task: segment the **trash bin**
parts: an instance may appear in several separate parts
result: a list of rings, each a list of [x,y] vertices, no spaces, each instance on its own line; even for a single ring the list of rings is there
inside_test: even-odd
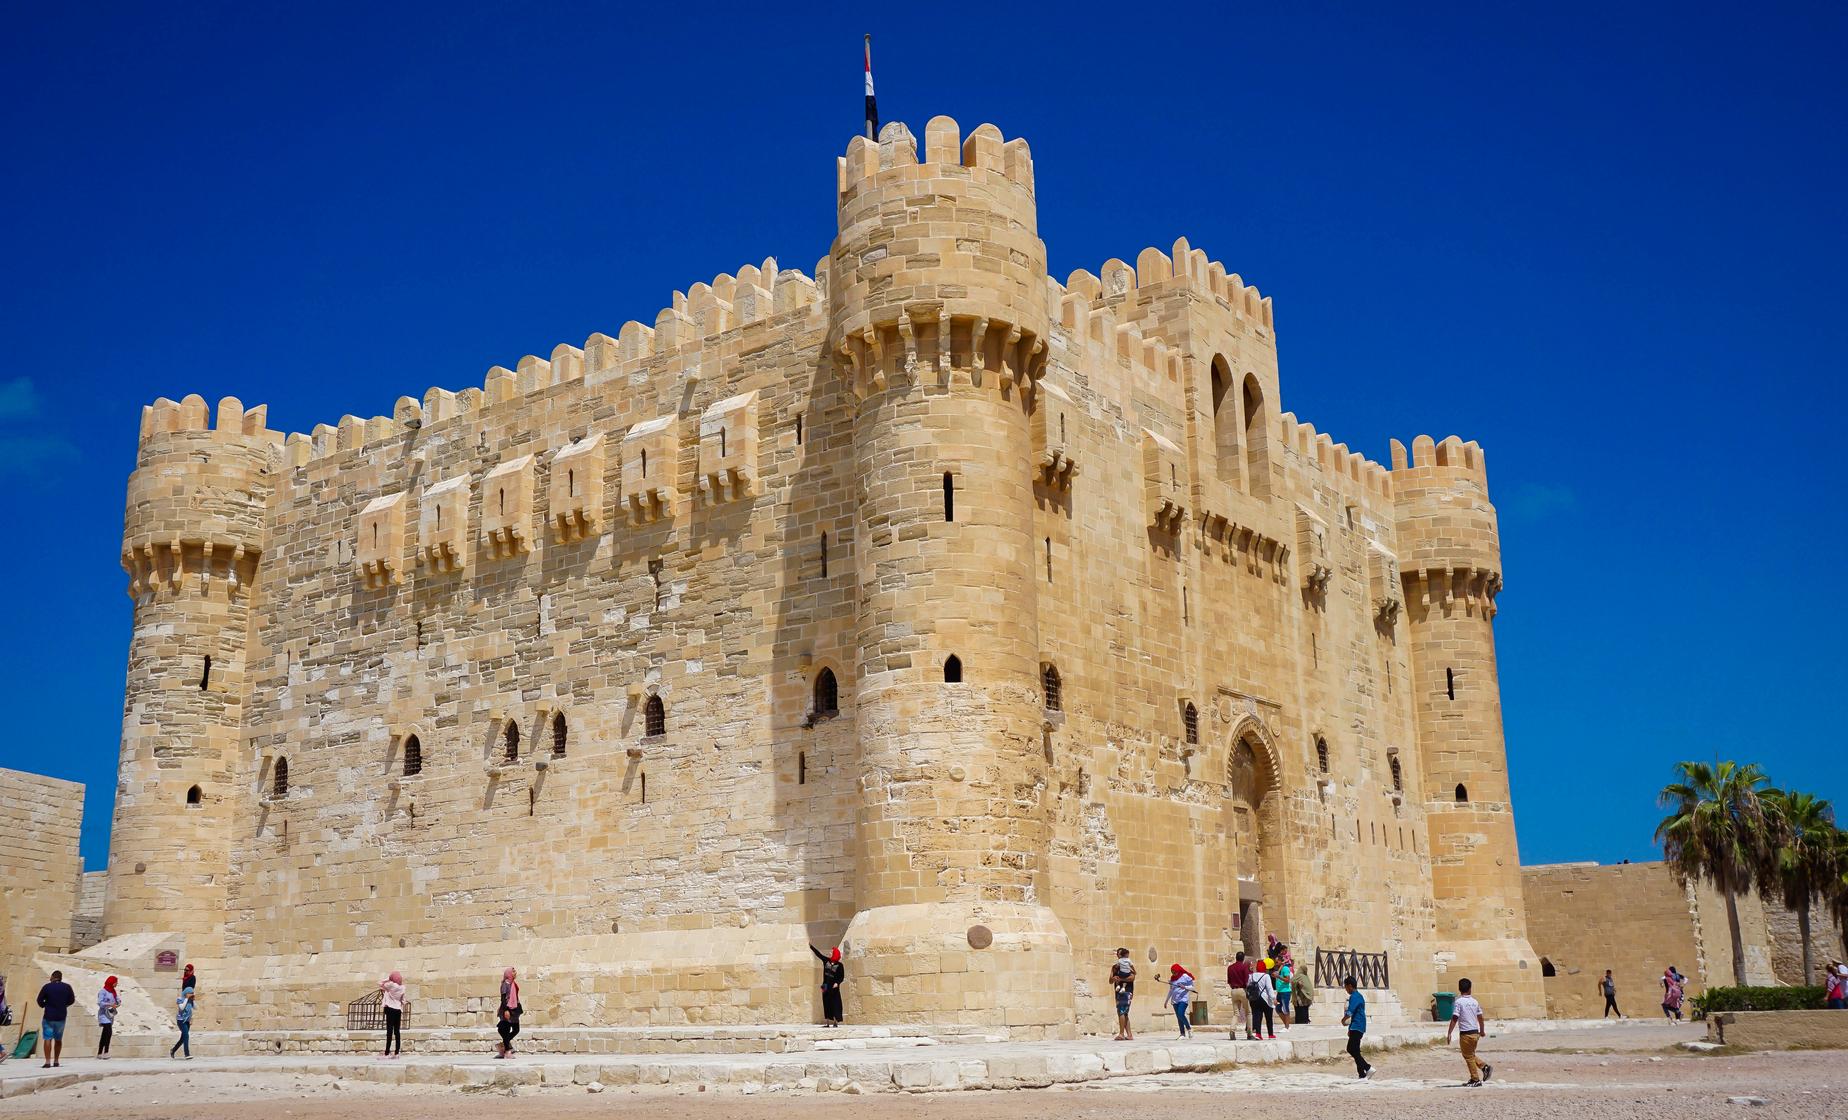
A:
[[[1190,1026],[1202,1026],[1209,1025],[1208,1011],[1206,1001],[1197,999],[1189,1003],[1188,1012]]]
[[[1455,993],[1449,992],[1434,992],[1433,996],[1434,1001],[1433,1010],[1433,1020],[1439,1022],[1446,1022],[1450,1020],[1454,1012]]]

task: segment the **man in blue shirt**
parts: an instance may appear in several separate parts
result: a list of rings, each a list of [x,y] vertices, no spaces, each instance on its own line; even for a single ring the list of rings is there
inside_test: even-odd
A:
[[[49,982],[40,989],[36,999],[37,1006],[43,1009],[41,1031],[45,1061],[42,1067],[47,1068],[61,1065],[62,1042],[68,1010],[77,1000],[74,989],[63,981],[61,971],[52,971]]]
[[[1366,1030],[1365,998],[1359,993],[1356,977],[1350,976],[1343,980],[1343,986],[1348,994],[1346,1009],[1341,1022],[1348,1027],[1348,1039],[1347,1052],[1353,1057],[1359,1079],[1369,1079],[1372,1067],[1361,1054],[1361,1042]]]

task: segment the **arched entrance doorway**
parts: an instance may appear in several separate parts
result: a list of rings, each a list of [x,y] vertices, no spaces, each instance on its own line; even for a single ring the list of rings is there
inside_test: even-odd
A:
[[[1282,806],[1278,770],[1269,737],[1255,720],[1248,720],[1234,731],[1228,758],[1226,821],[1238,889],[1232,939],[1250,955],[1262,957],[1269,933],[1288,940],[1284,919],[1284,883],[1282,871]]]

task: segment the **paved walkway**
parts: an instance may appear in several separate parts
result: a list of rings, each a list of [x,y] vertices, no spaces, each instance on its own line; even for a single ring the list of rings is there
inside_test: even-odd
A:
[[[1241,1066],[1345,1057],[1346,1033],[1340,1026],[1297,1026],[1275,1041],[1229,1041],[1221,1029],[1182,1040],[1167,1032],[1120,1043],[1101,1036],[1067,1041],[937,1041],[924,1036],[871,1031],[861,1035],[820,1039],[801,1052],[630,1054],[534,1053],[503,1061],[489,1055],[407,1053],[403,1059],[317,1054],[200,1056],[189,1062],[158,1058],[68,1058],[60,1069],[42,1069],[38,1061],[10,1060],[0,1064],[0,1099],[54,1087],[160,1071],[325,1075],[372,1083],[453,1086],[542,1086],[599,1084],[606,1087],[699,1085],[741,1092],[871,1092],[1025,1088],[1158,1073],[1221,1071]],[[1369,1050],[1429,1044],[1443,1037],[1443,1024],[1423,1023],[1389,1028],[1366,1037]],[[1598,1021],[1531,1020],[1497,1022],[1497,1035],[1599,1026]]]

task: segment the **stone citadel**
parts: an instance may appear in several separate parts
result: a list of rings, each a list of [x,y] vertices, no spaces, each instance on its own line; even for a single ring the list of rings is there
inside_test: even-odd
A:
[[[1100,974],[1118,944],[1143,961],[1184,962],[1223,1000],[1223,960],[1275,933],[1309,972],[1318,949],[1386,954],[1376,1005],[1416,1010],[1468,974],[1504,1017],[1546,1014],[1539,959],[1529,944],[1503,741],[1492,625],[1502,568],[1482,449],[1456,438],[1393,443],[1390,466],[1367,460],[1283,410],[1271,301],[1184,240],[1057,281],[1047,274],[1028,143],[938,116],[918,139],[901,123],[852,142],[837,167],[838,237],[811,277],[768,260],[677,293],[655,319],[488,371],[483,387],[400,398],[391,414],[285,436],[237,401],[161,400],[144,410],[121,555],[135,609],[102,936],[125,946],[171,946],[210,978],[215,1028],[317,1027],[391,967],[411,976],[421,1024],[481,1025],[501,965],[519,966],[537,1026],[811,1022],[819,1006],[811,944],[845,946],[848,1017],[861,1022],[970,1024],[1057,1036],[1112,1021]],[[1161,1014],[1153,983],[1137,1019]]]

